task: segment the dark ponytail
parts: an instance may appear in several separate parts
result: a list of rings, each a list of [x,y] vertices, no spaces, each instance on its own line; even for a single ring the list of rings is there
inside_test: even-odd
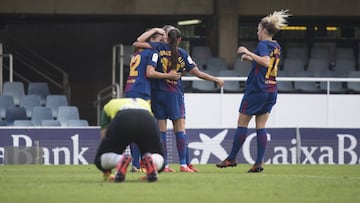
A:
[[[178,56],[179,58],[178,48],[177,39],[181,37],[181,33],[179,29],[175,28],[173,29],[171,29],[168,33],[168,44],[170,45],[171,51],[171,55],[170,59],[171,65],[171,69],[176,70],[176,67],[178,63]]]

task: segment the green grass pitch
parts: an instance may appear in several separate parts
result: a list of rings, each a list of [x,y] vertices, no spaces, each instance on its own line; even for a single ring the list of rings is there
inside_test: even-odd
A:
[[[154,183],[145,182],[140,180],[144,173],[127,173],[125,182],[121,183],[102,182],[102,175],[94,165],[8,165],[0,166],[0,203],[6,203],[10,202],[55,203],[83,202],[120,203],[140,202],[153,203],[203,203],[228,203],[237,202],[241,203],[254,202],[294,203],[299,202],[327,202],[344,202],[348,203],[355,202],[360,202],[360,165],[265,165],[264,173],[250,174],[245,172],[251,167],[247,164],[241,164],[233,168],[217,169],[214,164],[195,166],[201,171],[197,173],[159,173],[159,181]],[[175,169],[179,169],[179,165],[172,165]]]

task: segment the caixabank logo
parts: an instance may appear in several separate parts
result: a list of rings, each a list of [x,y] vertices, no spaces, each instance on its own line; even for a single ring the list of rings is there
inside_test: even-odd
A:
[[[267,130],[268,132],[267,136],[268,140],[265,156],[265,163],[270,164],[360,164],[360,129],[333,129],[311,128],[272,128]],[[231,149],[234,135],[236,129],[191,129],[187,130],[188,144],[190,151],[191,162],[194,164],[200,164],[215,163],[226,158]],[[249,129],[247,138],[237,156],[237,161],[241,163],[254,163],[257,153],[256,133],[254,129]]]

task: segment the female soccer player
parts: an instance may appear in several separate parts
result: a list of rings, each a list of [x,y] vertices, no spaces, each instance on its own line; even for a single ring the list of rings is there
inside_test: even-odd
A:
[[[187,141],[185,131],[185,113],[184,94],[180,79],[179,81],[165,80],[153,80],[152,87],[152,109],[158,121],[162,137],[166,137],[166,120],[168,119],[172,120],[175,134],[180,164],[180,172],[197,172],[198,170],[192,167],[187,160],[187,151],[186,147]],[[150,44],[139,42],[134,43],[134,47],[153,48],[159,51],[159,62],[157,67],[157,71],[168,72],[175,70],[178,72],[188,72],[202,79],[216,82],[221,88],[224,84],[224,81],[218,78],[200,71],[185,50],[178,47],[181,40],[181,33],[179,29],[175,28],[170,28],[167,35],[167,43],[150,43]]]
[[[220,168],[232,166],[230,167],[237,166],[236,157],[247,136],[248,125],[253,115],[255,115],[256,130],[257,136],[257,157],[254,165],[247,172],[263,172],[263,161],[267,140],[267,132],[265,128],[268,119],[272,108],[275,105],[277,97],[277,91],[276,78],[278,69],[277,65],[279,64],[281,47],[272,37],[280,30],[281,26],[287,25],[286,19],[289,15],[287,10],[279,10],[281,11],[276,11],[261,19],[259,24],[257,33],[259,42],[255,51],[253,52],[249,51],[246,47],[240,46],[237,51],[238,54],[242,54],[241,59],[252,63],[252,68],[248,76],[246,83],[244,96],[243,96],[239,110],[238,127],[234,135],[232,148],[228,157],[221,162],[215,165]]]
[[[138,49],[133,55],[131,59],[130,65],[130,69],[127,81],[125,88],[125,98],[141,98],[150,102],[151,96],[151,83],[150,78],[161,79],[179,80],[182,74],[173,71],[166,73],[155,71],[157,65],[158,55],[158,51],[151,49]],[[130,145],[132,157],[132,171],[134,172],[141,171],[140,162],[140,155],[139,150],[135,143]],[[163,40],[163,33],[155,32],[145,41],[154,42],[159,42]]]

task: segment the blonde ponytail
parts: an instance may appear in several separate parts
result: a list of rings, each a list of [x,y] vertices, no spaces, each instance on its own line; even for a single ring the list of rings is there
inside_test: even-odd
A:
[[[282,26],[286,26],[287,24],[287,18],[292,15],[288,13],[289,10],[287,9],[285,10],[275,11],[262,19],[260,23],[261,23],[262,27],[268,30],[269,34],[270,35],[272,36],[276,34],[276,32],[280,30]]]

